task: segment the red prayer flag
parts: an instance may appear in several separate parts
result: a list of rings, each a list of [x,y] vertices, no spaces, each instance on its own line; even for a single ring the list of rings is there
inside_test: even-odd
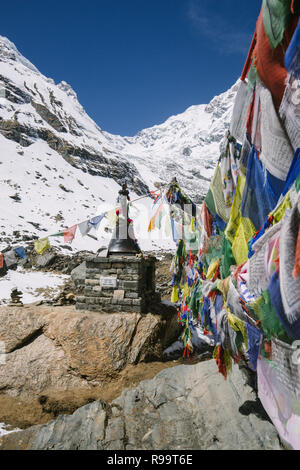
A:
[[[205,203],[203,203],[203,207],[202,211],[204,227],[208,237],[211,237],[212,235],[212,224],[213,220],[211,215]]]
[[[257,22],[256,33],[256,43],[253,55],[255,58],[255,65],[259,76],[264,85],[269,89],[272,94],[274,104],[277,110],[279,109],[286,86],[287,71],[284,64],[284,56],[298,23],[298,16],[293,17],[289,25],[285,31],[282,42],[273,50],[271,46],[267,35],[265,31],[263,19],[262,9]]]
[[[67,243],[72,243],[73,239],[74,239],[77,227],[77,224],[67,229],[62,232],[64,236],[64,242]]]
[[[300,269],[300,231],[299,229],[298,234],[296,247],[295,258],[295,262],[293,271],[293,275],[294,279],[297,279],[298,275],[299,277]]]

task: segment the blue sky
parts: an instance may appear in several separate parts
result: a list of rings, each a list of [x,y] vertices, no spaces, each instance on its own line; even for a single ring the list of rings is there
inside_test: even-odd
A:
[[[6,36],[15,43],[20,52],[33,62],[43,74],[54,79],[56,83],[64,80],[71,84],[77,93],[81,104],[102,129],[115,134],[134,135],[140,130],[162,122],[170,116],[182,112],[191,105],[207,103],[216,95],[228,89],[237,79],[241,73],[261,6],[261,0],[100,0],[80,2],[67,0],[44,2],[33,0],[14,0],[14,2],[1,2],[1,35]]]

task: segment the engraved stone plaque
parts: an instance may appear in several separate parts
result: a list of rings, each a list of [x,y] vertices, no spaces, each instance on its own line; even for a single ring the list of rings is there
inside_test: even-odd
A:
[[[100,277],[100,286],[104,288],[116,288],[117,286],[117,277]]]

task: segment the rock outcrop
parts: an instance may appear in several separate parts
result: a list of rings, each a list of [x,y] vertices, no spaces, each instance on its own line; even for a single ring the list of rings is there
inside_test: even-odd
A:
[[[236,365],[230,381],[225,381],[218,372],[214,360],[191,366],[181,366],[162,371],[153,379],[142,382],[134,389],[124,391],[121,396],[108,405],[104,401],[99,400],[80,408],[71,416],[63,415],[45,425],[34,426],[26,430],[5,436],[0,441],[0,449],[11,449],[118,450],[225,450],[279,450],[281,446],[275,429],[260,410],[253,390],[247,384],[243,385],[243,377]],[[244,412],[246,403],[248,413]]]
[[[26,400],[36,399],[50,391],[69,391],[73,389],[93,389],[116,377],[126,365],[161,359],[164,348],[172,342],[179,334],[173,319],[150,314],[144,316],[139,314],[106,314],[76,311],[74,306],[50,307],[25,306],[20,308],[10,307],[0,309],[0,341],[4,341],[6,352],[5,364],[0,364],[0,392]]]

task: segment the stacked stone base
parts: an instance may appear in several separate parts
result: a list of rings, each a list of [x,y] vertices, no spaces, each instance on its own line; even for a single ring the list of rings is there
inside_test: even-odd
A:
[[[111,257],[105,258],[97,257],[89,258],[86,262],[86,277],[85,282],[84,295],[77,296],[76,309],[85,310],[100,312],[129,312],[148,313],[150,305],[160,300],[160,296],[155,291],[155,258],[151,257],[146,257],[125,256],[123,257]]]

